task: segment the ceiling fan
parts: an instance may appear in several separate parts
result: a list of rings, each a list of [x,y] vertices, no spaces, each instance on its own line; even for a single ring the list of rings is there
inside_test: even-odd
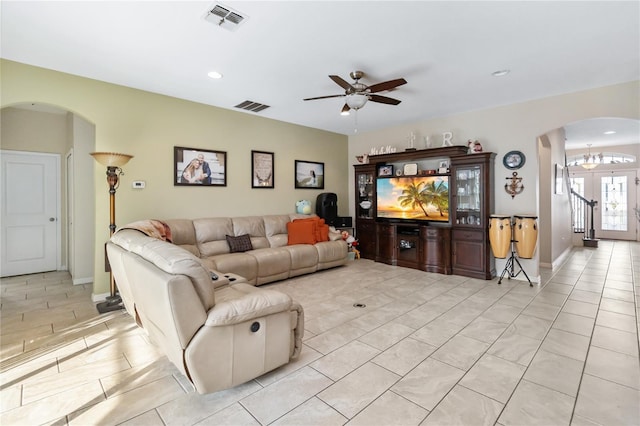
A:
[[[383,91],[390,90],[407,83],[404,78],[396,79],[368,86],[358,81],[364,76],[364,72],[360,71],[352,71],[349,76],[356,81],[349,83],[337,75],[328,75],[333,81],[345,90],[344,94],[315,97],[303,99],[304,101],[339,97],[345,97],[345,104],[342,109],[342,113],[348,113],[349,109],[359,110],[369,101],[392,105],[398,105],[401,101],[396,99],[376,94]]]

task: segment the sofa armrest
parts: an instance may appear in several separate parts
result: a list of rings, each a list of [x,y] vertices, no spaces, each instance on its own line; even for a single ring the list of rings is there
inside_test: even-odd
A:
[[[285,311],[290,310],[292,305],[292,300],[288,295],[276,291],[264,289],[257,289],[252,286],[244,284],[237,284],[230,287],[230,291],[235,291],[239,293],[238,297],[230,298],[217,303],[214,307],[209,310],[205,326],[222,326],[236,324],[273,314]]]

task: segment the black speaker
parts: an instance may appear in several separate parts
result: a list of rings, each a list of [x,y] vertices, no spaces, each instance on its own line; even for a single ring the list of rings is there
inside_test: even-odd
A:
[[[331,224],[337,216],[337,195],[334,193],[322,193],[318,195],[316,202],[316,214],[320,217],[324,219],[327,224]]]
[[[342,228],[349,227],[347,228],[353,227],[352,217],[336,217],[332,223],[330,224],[335,227]]]

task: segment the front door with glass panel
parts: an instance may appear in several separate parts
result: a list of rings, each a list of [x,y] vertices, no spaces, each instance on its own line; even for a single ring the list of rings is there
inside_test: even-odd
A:
[[[582,173],[572,174],[572,188],[588,199],[597,200],[597,205],[594,210],[594,225],[596,238],[624,240],[638,240],[638,219],[636,211],[638,198],[638,187],[636,183],[637,173],[633,171],[602,172]]]

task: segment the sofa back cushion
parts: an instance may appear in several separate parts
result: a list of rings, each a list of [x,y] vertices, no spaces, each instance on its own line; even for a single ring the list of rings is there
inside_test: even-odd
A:
[[[193,221],[189,219],[172,219],[163,221],[170,227],[173,244],[177,245],[198,257],[200,257],[200,253],[198,249]]]
[[[266,237],[264,221],[262,216],[250,216],[246,217],[242,217],[232,218],[233,228],[233,234],[228,234],[234,236],[240,236],[246,234],[250,235],[251,244],[254,249],[268,248],[270,247],[268,239]]]
[[[266,236],[269,241],[271,247],[283,247],[287,245],[288,238],[287,225],[291,221],[289,215],[268,215],[263,217],[265,228]]]
[[[217,218],[203,218],[193,220],[197,243],[200,253],[203,258],[220,254],[230,253],[229,245],[226,240],[226,235],[238,235],[234,233],[232,219],[227,217],[221,217]]]

